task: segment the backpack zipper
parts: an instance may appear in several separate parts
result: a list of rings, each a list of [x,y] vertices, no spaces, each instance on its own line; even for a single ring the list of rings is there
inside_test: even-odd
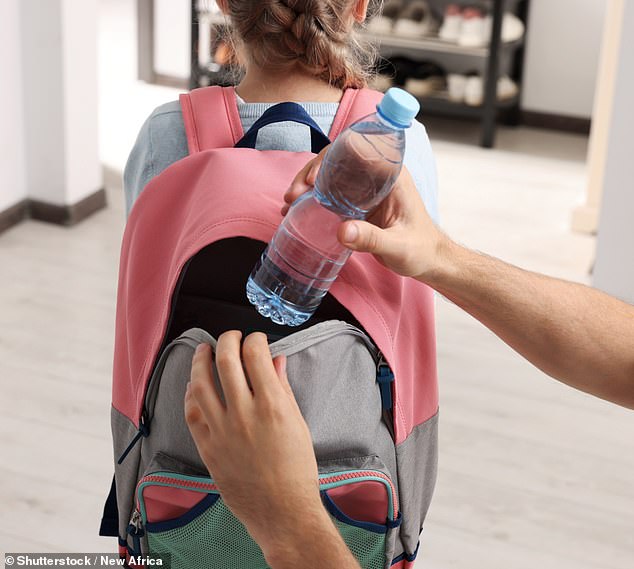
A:
[[[145,485],[153,485],[166,486],[209,493],[220,493],[216,484],[184,475],[176,476],[170,473],[158,473],[145,476],[137,483],[136,496],[136,509],[132,517],[142,524],[145,520],[145,510],[141,503],[142,499],[142,490]],[[391,511],[391,521],[397,520],[399,514],[398,499],[394,485],[390,478],[382,472],[374,470],[364,470],[360,471],[349,471],[327,475],[320,475],[319,480],[320,488],[324,490],[343,485],[341,482],[352,483],[361,479],[367,479],[381,482],[389,489],[388,494]]]
[[[117,463],[121,464],[143,436],[144,438],[150,435],[150,426],[153,416],[154,399],[158,391],[159,381],[161,376],[169,354],[174,347],[178,345],[187,345],[195,349],[197,344],[194,340],[184,337],[179,337],[174,340],[163,350],[159,359],[156,364],[154,371],[148,383],[144,398],[144,402],[137,432],[129,444],[118,459]]]
[[[180,344],[188,345],[195,349],[198,342],[188,337],[180,336],[161,348],[160,355],[155,365],[146,389],[142,411],[137,432],[131,441],[116,462],[120,465],[141,439],[149,436],[153,409],[153,399],[157,392],[162,372],[168,356],[172,348]],[[334,331],[331,336],[327,333],[323,336],[322,341],[343,333],[351,334],[362,339],[375,362],[377,367],[376,379],[380,387],[384,419],[394,439],[393,429],[391,384],[394,380],[394,376],[386,360],[369,337],[362,331],[348,323],[344,328]],[[275,345],[286,343],[290,336],[270,345],[271,349],[275,352]],[[185,265],[175,293],[177,294],[181,282],[188,265]],[[206,333],[210,341],[213,340],[212,336]],[[302,330],[296,334],[303,334],[307,330]]]

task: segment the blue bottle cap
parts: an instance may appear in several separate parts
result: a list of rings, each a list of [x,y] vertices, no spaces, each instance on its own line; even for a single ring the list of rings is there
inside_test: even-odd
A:
[[[420,109],[420,105],[417,99],[402,89],[393,87],[388,90],[377,107],[378,113],[384,118],[399,128],[407,128],[411,126],[413,120],[417,115]]]

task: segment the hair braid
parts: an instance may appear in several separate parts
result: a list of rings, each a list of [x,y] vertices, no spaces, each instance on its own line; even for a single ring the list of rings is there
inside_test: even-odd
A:
[[[260,0],[256,2],[245,0],[228,0],[230,14],[234,32],[246,47],[250,58],[258,65],[281,69],[296,65],[308,72],[340,88],[365,86],[375,57],[374,50],[360,44],[355,32],[350,29],[349,21],[353,0]]]

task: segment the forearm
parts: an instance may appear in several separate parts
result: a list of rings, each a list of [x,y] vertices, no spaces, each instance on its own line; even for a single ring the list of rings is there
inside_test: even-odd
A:
[[[448,240],[441,241],[439,256],[442,261],[434,271],[420,278],[477,319],[528,360],[551,376],[573,387],[634,409],[634,308],[594,289],[525,271],[493,258],[468,250]]]
[[[273,542],[263,547],[267,563],[274,569],[295,569],[299,567],[303,569],[360,569],[358,562],[345,544],[341,536],[329,517],[325,509],[319,503],[319,512],[315,508],[312,513],[304,517],[302,522],[293,524],[278,534]]]

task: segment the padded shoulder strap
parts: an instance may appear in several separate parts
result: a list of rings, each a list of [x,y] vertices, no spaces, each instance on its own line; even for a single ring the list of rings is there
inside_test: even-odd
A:
[[[330,140],[334,140],[341,132],[351,124],[363,117],[374,112],[376,107],[383,97],[383,93],[366,88],[360,89],[356,89],[348,88],[344,93],[329,133]]]
[[[209,149],[233,147],[243,136],[243,130],[238,111],[235,92],[233,87],[226,87],[213,86],[194,90],[189,93],[180,95],[180,100],[190,155]]]

